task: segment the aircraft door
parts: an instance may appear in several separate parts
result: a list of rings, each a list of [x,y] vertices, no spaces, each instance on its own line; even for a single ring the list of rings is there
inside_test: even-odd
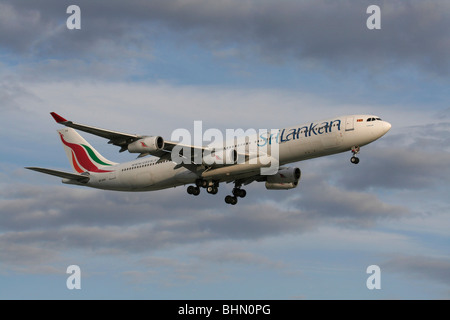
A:
[[[348,117],[350,118],[346,118],[345,132],[346,131],[350,131],[354,130],[354,118],[352,117]]]

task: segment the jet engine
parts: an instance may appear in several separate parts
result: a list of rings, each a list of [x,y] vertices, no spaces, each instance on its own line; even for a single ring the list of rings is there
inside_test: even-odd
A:
[[[158,136],[149,136],[151,137],[146,137],[133,142],[128,145],[128,151],[131,153],[140,153],[142,154],[155,152],[160,150],[164,148],[164,140],[162,137]]]
[[[284,190],[291,189],[297,187],[299,181],[301,176],[301,172],[299,168],[286,167],[288,168],[280,168],[275,175],[268,176],[265,184],[267,190]]]

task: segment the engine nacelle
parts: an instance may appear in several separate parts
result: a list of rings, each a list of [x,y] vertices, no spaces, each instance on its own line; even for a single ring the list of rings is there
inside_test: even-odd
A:
[[[291,189],[297,187],[299,181],[301,176],[301,172],[299,168],[287,167],[289,168],[282,168],[274,175],[268,176],[265,185],[266,189],[273,190],[284,190]]]
[[[164,140],[162,137],[158,136],[153,136],[149,137],[146,137],[138,140],[128,145],[128,151],[131,153],[150,153],[158,151],[164,148]]]

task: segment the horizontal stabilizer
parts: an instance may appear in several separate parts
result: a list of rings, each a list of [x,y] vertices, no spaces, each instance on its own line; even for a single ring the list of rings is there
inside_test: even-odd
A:
[[[88,176],[81,174],[70,173],[61,171],[43,168],[33,167],[26,167],[26,169],[27,169],[47,174],[67,179],[72,180],[83,183],[87,183],[90,179],[89,176]]]

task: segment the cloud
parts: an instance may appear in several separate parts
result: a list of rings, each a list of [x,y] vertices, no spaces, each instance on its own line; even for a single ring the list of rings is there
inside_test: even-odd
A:
[[[4,239],[7,241],[0,241],[0,257],[1,265],[16,266],[20,268],[26,269],[26,267],[30,267],[34,272],[33,266],[37,266],[48,263],[54,263],[57,256],[56,252],[52,250],[47,249],[36,246],[31,243],[20,244],[8,241],[8,239]]]
[[[36,30],[41,30],[45,29],[40,11],[36,9],[26,10],[20,10],[11,3],[3,2],[0,5],[0,41],[2,49],[9,49],[18,52],[23,52],[27,50],[32,42],[33,43],[36,37]],[[20,35],[20,39],[16,38]]]
[[[389,260],[385,267],[397,273],[411,265],[406,273],[417,277],[424,272],[437,272],[432,281],[446,281],[446,259],[426,265],[426,254],[445,252],[446,221],[449,168],[449,124],[433,118],[439,105],[447,107],[445,91],[449,65],[448,4],[444,2],[400,1],[378,2],[382,11],[382,30],[370,31],[365,27],[367,6],[376,2],[232,0],[213,2],[204,0],[144,1],[77,1],[82,11],[82,29],[74,32],[65,29],[66,9],[73,1],[49,0],[38,1],[0,1],[0,98],[1,102],[0,135],[5,138],[0,164],[0,271],[4,274],[19,273],[44,274],[64,272],[67,263],[86,262],[83,272],[88,268],[114,273],[135,283],[142,281],[172,286],[178,283],[221,282],[241,278],[243,273],[256,271],[277,276],[270,288],[290,287],[293,278],[280,279],[289,272],[295,274],[292,251],[302,249],[301,262],[314,268],[324,262],[323,275],[336,268],[336,260],[329,259],[330,246],[338,259],[354,258],[355,252],[378,256],[401,248],[419,255]],[[160,134],[167,139],[174,128],[191,128],[194,120],[204,120],[204,128],[282,127],[334,115],[375,112],[395,124],[389,135],[362,150],[360,166],[349,164],[350,153],[292,164],[303,169],[299,188],[286,192],[265,190],[263,184],[247,185],[248,196],[233,208],[222,201],[232,186],[221,185],[218,196],[203,193],[197,198],[187,195],[184,187],[149,193],[118,193],[61,185],[59,179],[24,170],[23,166],[37,165],[68,171],[68,164],[54,131],[59,127],[47,113],[53,110],[74,121],[131,133]],[[103,139],[83,134],[102,154],[120,163],[135,158],[106,144]],[[252,83],[224,74],[231,70],[246,76]],[[257,77],[272,79],[258,89]],[[428,237],[438,234],[437,245],[431,247]]]
[[[163,83],[157,84],[145,82],[141,83],[113,82],[80,82],[76,81],[53,81],[37,83],[33,81],[18,81],[0,88],[0,93],[9,99],[10,108],[3,121],[15,122],[21,131],[31,127],[42,130],[42,134],[47,134],[53,141],[54,132],[48,130],[48,125],[54,123],[48,112],[55,111],[71,120],[91,125],[125,132],[147,134],[158,134],[169,140],[172,132],[178,128],[186,128],[192,132],[194,120],[203,120],[203,131],[209,128],[218,128],[224,130],[232,124],[233,128],[257,129],[286,126],[336,114],[337,107],[330,101],[305,92],[279,89],[251,88],[231,88],[220,86],[180,86]],[[339,113],[356,111],[359,106],[346,105],[339,109]],[[130,106],[139,117],[130,114],[125,115]],[[97,138],[91,135],[82,134],[90,141]],[[277,112],[273,106],[282,106],[282,112]],[[5,127],[5,134],[10,134],[10,129]],[[96,113],[89,113],[95,107]],[[313,110],[308,107],[314,105]]]
[[[38,3],[2,2],[3,15],[0,41],[3,47],[22,54],[32,53],[40,57],[63,56],[70,58],[92,54],[105,59],[122,59],[122,50],[151,52],[152,42],[162,36],[171,38],[180,43],[195,43],[214,52],[225,52],[238,44],[241,52],[248,52],[248,58],[256,56],[264,60],[279,63],[295,60],[301,61],[307,65],[322,63],[329,69],[355,68],[355,64],[376,72],[401,65],[408,66],[413,65],[436,74],[448,74],[450,64],[446,54],[449,50],[449,34],[444,31],[449,29],[448,5],[446,1],[425,2],[421,1],[358,2],[298,1],[228,1],[214,2],[202,0],[153,1],[147,2],[138,0],[130,1],[125,5],[120,1],[111,1],[107,4],[89,1],[78,1],[82,11],[82,29],[77,32],[64,31],[66,2],[47,0]],[[368,30],[366,26],[367,6],[377,3],[381,8],[382,30]]]
[[[367,190],[371,188],[381,188],[411,190],[420,190],[445,184],[450,177],[450,169],[447,164],[450,163],[450,151],[448,147],[450,139],[450,123],[432,123],[395,129],[396,132],[389,133],[378,142],[372,146],[362,148],[360,157],[364,164],[364,172],[361,172],[361,178],[353,179],[352,172],[356,168],[345,167],[337,173],[337,183],[356,190]]]
[[[409,210],[405,207],[386,204],[374,194],[358,191],[350,191],[341,187],[333,186],[326,180],[314,174],[309,174],[309,178],[301,182],[302,186],[298,200],[292,201],[292,206],[298,206],[308,212],[311,218],[317,219],[321,218],[325,222],[344,226],[373,227],[378,220],[386,218],[393,219],[398,219],[409,214]]]
[[[228,207],[223,200],[224,194],[230,193],[230,186],[221,185],[220,192],[216,197],[204,194],[195,199],[189,196],[183,188],[147,193],[120,193],[85,189],[60,185],[57,178],[42,176],[37,173],[17,169],[18,159],[10,159],[15,165],[4,166],[10,182],[0,187],[0,236],[3,242],[48,248],[56,255],[66,249],[79,249],[104,254],[145,253],[192,244],[196,244],[233,239],[254,241],[289,234],[299,235],[314,231],[323,226],[337,225],[341,228],[372,228],[385,219],[401,219],[411,214],[407,206],[392,205],[373,193],[368,186],[359,190],[352,187],[353,181],[347,181],[340,186],[335,184],[338,175],[329,161],[336,163],[332,158],[313,161],[316,167],[308,162],[296,164],[304,171],[299,187],[291,192],[266,191],[261,183],[248,186],[248,196],[235,207]],[[297,117],[299,102],[316,105],[309,117],[313,118],[322,114],[333,112],[334,106],[314,96],[282,90],[245,90],[196,86],[182,87],[163,85],[113,83],[79,84],[69,82],[39,83],[21,83],[21,89],[27,94],[12,95],[33,117],[14,122],[16,132],[27,132],[33,127],[34,135],[25,134],[27,143],[22,143],[19,135],[13,135],[10,144],[21,150],[28,150],[32,156],[25,165],[54,166],[49,164],[57,155],[48,158],[48,154],[59,154],[58,166],[67,171],[67,160],[53,131],[48,129],[49,124],[58,127],[47,113],[50,105],[59,106],[58,112],[75,121],[126,132],[166,134],[169,120],[170,129],[192,123],[183,112],[174,116],[172,110],[182,110],[184,105],[193,106],[193,117],[209,113],[214,104],[214,122],[217,126],[240,125],[244,127],[256,119],[264,127],[277,121],[271,111],[275,103],[286,105],[284,112],[278,115],[281,122]],[[371,162],[368,157],[358,176],[366,176],[367,168],[372,168],[377,162]],[[350,170],[348,176],[354,176],[355,167],[346,159],[347,167],[338,164],[339,170]],[[123,116],[123,105],[132,105],[135,113],[130,116]],[[41,151],[42,139],[53,143],[46,152]],[[382,155],[391,148],[388,143],[374,153]],[[104,139],[94,144],[103,154]],[[241,121],[236,121],[233,113],[238,110],[242,113]],[[117,161],[117,149],[111,147],[110,155]],[[14,116],[19,120],[23,113],[12,110]],[[388,160],[384,157],[375,159],[384,164]],[[122,155],[127,162],[131,155]],[[52,135],[47,139],[43,139],[44,134]],[[30,146],[29,139],[37,139]],[[95,115],[89,112],[95,107]],[[109,115],[106,123],[104,113]],[[9,170],[16,173],[9,176]],[[91,141],[92,136],[84,135]],[[346,106],[350,110],[356,106]],[[252,257],[248,256],[247,264]]]
[[[250,267],[253,271],[258,270],[263,270],[273,272],[291,272],[288,265],[281,261],[276,261],[264,255],[252,252],[246,248],[242,247],[242,241],[238,241],[241,245],[236,244],[237,241],[229,240],[218,242],[207,242],[195,245],[186,245],[181,249],[174,249],[172,252],[173,257],[160,256],[150,253],[141,258],[136,261],[136,269],[130,272],[123,273],[133,284],[140,285],[151,282],[168,286],[182,286],[189,282],[202,283],[212,283],[234,279],[238,276],[229,272],[229,267],[234,267],[243,268]],[[246,247],[252,242],[244,241]]]
[[[231,263],[244,264],[255,266],[265,267],[269,268],[280,269],[286,268],[286,266],[283,262],[279,261],[274,261],[264,256],[250,252],[243,251],[241,248],[232,245],[225,247],[211,249],[208,251],[203,250],[193,254],[205,262],[211,262],[219,264]]]
[[[31,248],[46,248],[49,252],[58,256],[57,252],[77,248],[94,252],[137,253],[148,252],[191,244],[230,239],[253,240],[289,234],[300,234],[313,231],[319,226],[337,222],[343,227],[356,225],[372,226],[379,219],[384,217],[399,218],[405,209],[383,203],[374,196],[368,194],[340,191],[326,185],[324,180],[301,196],[302,200],[285,199],[280,203],[278,193],[268,194],[265,201],[261,202],[256,193],[248,199],[242,200],[238,208],[229,208],[222,199],[204,194],[205,201],[199,202],[188,195],[183,188],[149,193],[118,193],[67,187],[10,185],[0,190],[0,223],[2,230],[0,237],[3,244],[3,256],[7,262],[9,244],[16,246],[18,255],[22,248],[26,252]],[[264,263],[263,259],[247,254],[233,254],[227,253],[222,259],[260,263]],[[317,189],[328,189],[326,198]],[[194,205],[186,207],[188,201],[195,201]],[[215,207],[214,211],[209,210],[210,207]],[[252,187],[257,189],[262,186]]]
[[[421,281],[421,280],[428,279],[443,285],[450,286],[450,260],[447,258],[424,256],[416,255],[418,256],[400,255],[389,260],[382,265],[382,269],[387,268],[385,269],[391,272],[396,272],[408,275],[410,278]]]

